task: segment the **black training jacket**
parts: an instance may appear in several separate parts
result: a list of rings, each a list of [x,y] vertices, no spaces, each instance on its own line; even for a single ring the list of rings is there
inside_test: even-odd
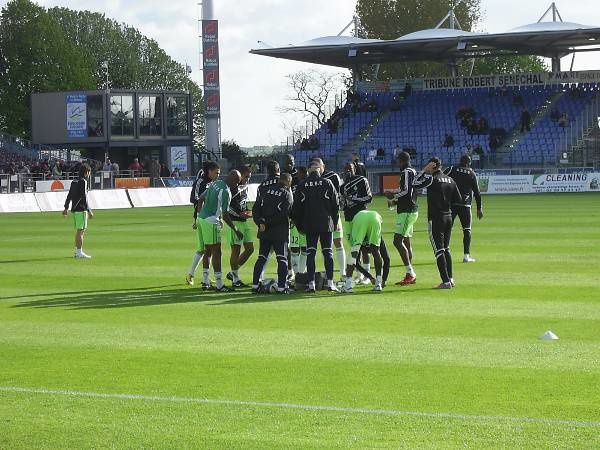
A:
[[[253,205],[253,219],[257,226],[264,224],[266,228],[265,232],[258,231],[258,238],[273,241],[282,241],[287,242],[289,238],[290,219],[289,218],[293,203],[293,197],[291,191],[278,184],[264,189],[262,194]]]
[[[334,231],[339,220],[339,201],[337,192],[332,182],[319,176],[315,171],[298,185],[292,216],[298,230],[305,234],[322,233]]]

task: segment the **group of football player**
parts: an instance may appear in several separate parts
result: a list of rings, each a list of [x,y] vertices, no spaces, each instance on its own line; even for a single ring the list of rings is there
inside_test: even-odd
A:
[[[259,254],[254,266],[251,288],[254,293],[271,292],[286,294],[301,289],[309,293],[324,289],[334,292],[352,292],[355,284],[372,284],[375,292],[383,291],[390,273],[390,256],[382,235],[382,217],[378,212],[367,208],[373,199],[364,165],[356,154],[344,167],[342,177],[327,168],[321,158],[312,158],[307,167],[296,167],[293,155],[288,155],[282,168],[276,160],[266,163],[267,177],[258,187],[252,210],[248,206],[248,188],[252,173],[249,165],[230,171],[224,179],[219,179],[220,167],[213,161],[206,161],[192,188],[191,201],[194,205],[194,228],[198,235],[198,245],[185,281],[192,286],[199,264],[203,265],[202,289],[213,289],[209,273],[212,264],[218,293],[248,286],[240,278],[239,271],[255,251],[254,240],[256,234],[259,241]],[[400,182],[397,191],[386,193],[389,207],[397,212],[393,244],[399,253],[405,268],[404,278],[395,284],[402,286],[415,284],[418,278],[413,265],[412,236],[418,217],[417,194],[424,189],[427,193],[428,230],[441,280],[438,289],[452,289],[455,285],[451,255],[449,248],[453,222],[458,216],[463,230],[464,262],[475,262],[470,254],[471,234],[471,202],[475,199],[478,219],[483,217],[480,191],[468,154],[462,157],[459,165],[443,169],[439,158],[432,158],[420,172],[412,168],[410,154],[402,151],[398,156]],[[230,270],[225,276],[233,283],[231,288],[224,284],[221,266],[221,242],[224,235],[231,247]],[[264,273],[271,254],[277,261],[277,279],[267,280]],[[316,271],[317,249],[320,244],[325,273]],[[333,278],[336,264],[340,275],[339,283]],[[257,232],[250,226],[251,220],[256,224]],[[371,273],[371,260],[376,274]],[[353,279],[355,270],[359,276]]]

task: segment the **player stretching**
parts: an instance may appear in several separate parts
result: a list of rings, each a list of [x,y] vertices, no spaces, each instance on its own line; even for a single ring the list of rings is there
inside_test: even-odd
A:
[[[74,257],[78,259],[89,259],[92,257],[83,252],[83,245],[84,237],[87,227],[88,218],[93,219],[94,215],[88,204],[87,195],[87,183],[86,179],[91,175],[91,167],[85,163],[80,165],[77,180],[72,182],[64,206],[63,216],[68,216],[69,203],[71,206],[71,211],[73,215],[75,231],[75,252]]]
[[[244,237],[242,232],[238,230],[229,213],[228,213],[231,196],[231,189],[237,188],[241,178],[241,174],[236,170],[232,170],[225,179],[212,182],[203,195],[204,200],[199,215],[199,227],[201,228],[202,238],[207,253],[210,255],[216,280],[216,288],[217,292],[227,292],[232,291],[223,284],[221,268],[221,230],[223,226],[223,221],[229,226],[241,241]]]
[[[471,167],[471,159],[469,155],[462,155],[460,162],[460,166],[454,166],[446,169],[444,172],[454,179],[457,185],[463,199],[462,204],[452,204],[452,223],[458,215],[463,231],[464,263],[476,262],[470,255],[472,216],[471,209],[473,197],[477,205],[477,217],[481,220],[484,216],[482,208],[482,203],[481,196],[476,175],[474,171]]]
[[[333,256],[332,249],[333,239],[332,232],[336,230],[339,219],[339,200],[335,188],[330,180],[321,178],[322,164],[313,160],[308,170],[308,177],[298,186],[296,198],[294,202],[292,217],[300,232],[306,234],[307,242],[307,264],[308,286],[306,290],[309,294],[315,292],[315,260],[318,241],[320,240],[326,272],[328,291],[339,292],[333,281]]]
[[[341,217],[338,212],[338,222],[334,231],[333,232],[333,241],[335,249],[336,257],[340,273],[341,280],[345,281],[346,257],[345,250],[343,244],[343,237],[344,235]],[[320,164],[321,168],[322,178],[330,180],[335,189],[337,197],[340,198],[341,188],[342,182],[338,174],[332,171],[327,171],[323,161],[319,158],[314,158],[311,160]]]
[[[202,203],[201,198],[210,183],[217,179],[220,175],[220,168],[216,162],[212,161],[205,161],[203,165],[203,169],[199,172],[192,188],[190,201],[194,204],[193,223],[192,228],[197,231],[198,245],[198,250],[194,253],[191,266],[186,277],[186,284],[193,286],[195,273],[204,254],[204,269],[203,273],[204,277],[202,285],[203,289],[210,289],[209,273],[210,255],[205,255],[205,246],[202,237],[202,230],[198,222],[198,213]]]
[[[389,206],[396,205],[397,213],[397,217],[396,228],[394,236],[394,244],[400,255],[406,270],[404,279],[395,284],[403,286],[416,283],[416,275],[412,263],[412,249],[411,240],[413,233],[414,225],[418,218],[417,190],[412,186],[417,172],[410,165],[410,155],[406,152],[401,152],[398,156],[398,162],[401,172],[399,189],[389,202]]]
[[[344,213],[344,217],[343,232],[349,244],[351,237],[353,220],[356,214],[361,211],[367,209],[367,205],[372,201],[372,195],[368,181],[364,176],[356,175],[356,166],[352,163],[347,163],[344,168],[344,183],[341,188],[341,202]]]
[[[248,182],[251,176],[251,169],[247,164],[240,168],[241,178],[240,185],[232,190],[232,196],[228,212],[236,226],[243,233],[243,239],[238,239],[234,230],[228,227],[228,238],[231,248],[230,263],[231,271],[227,274],[227,278],[232,281],[233,287],[246,287],[239,277],[239,270],[247,261],[254,251],[253,239],[250,227],[247,219],[250,215],[247,205],[247,196]],[[240,252],[242,244],[244,248],[244,252]]]
[[[279,183],[264,190],[260,197],[253,207],[253,219],[259,228],[258,235],[260,242],[259,256],[254,267],[252,293],[258,293],[261,276],[271,250],[275,252],[278,264],[278,293],[289,293],[287,286],[287,280],[288,264],[286,255],[289,236],[290,215],[293,202],[291,187],[292,177],[288,172],[280,175]]]
[[[379,292],[383,290],[383,278],[382,274],[383,268],[383,260],[380,252],[382,223],[382,219],[379,213],[372,211],[364,210],[359,212],[354,216],[350,240],[351,246],[351,258],[347,267],[347,276],[345,281],[344,292],[352,292],[352,276],[361,248],[373,256],[376,273],[375,285],[372,291]]]
[[[414,187],[418,189],[427,188],[429,237],[434,251],[439,272],[442,282],[436,289],[450,289],[454,287],[450,242],[452,226],[452,218],[451,203],[459,204],[463,202],[456,184],[453,179],[442,172],[440,158],[434,157],[415,178]]]

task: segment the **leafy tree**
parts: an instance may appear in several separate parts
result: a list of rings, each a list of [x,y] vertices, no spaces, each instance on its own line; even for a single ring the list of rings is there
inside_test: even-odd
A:
[[[363,37],[381,39],[395,39],[401,36],[424,29],[434,28],[457,1],[453,0],[357,0],[356,12],[361,21],[364,32]],[[513,72],[522,72],[543,70],[544,66],[541,59],[533,56],[508,56],[504,57],[495,57],[476,61],[474,70],[475,74],[487,74]],[[382,80],[427,77],[448,76],[448,68],[446,64],[434,62],[412,62],[408,63],[385,64],[380,67],[378,78]],[[474,30],[481,16],[481,0],[465,0],[455,8],[456,17],[463,30],[470,31]],[[467,75],[471,65],[463,64],[459,69],[462,74]]]
[[[13,0],[6,5],[0,18],[0,124],[5,132],[21,136],[28,137],[31,129],[30,94],[34,92],[69,90],[83,90],[95,88],[95,81],[89,69],[91,65],[89,58],[81,54],[77,46],[66,37],[59,25],[49,17],[44,9],[27,0]]]
[[[247,159],[247,155],[240,147],[235,140],[226,140],[228,141],[223,141],[221,145],[223,158],[228,160],[232,167],[237,167],[243,163]]]
[[[101,67],[104,61],[108,62],[111,88],[140,89],[188,90],[192,93],[193,101],[194,127],[193,132],[196,149],[202,148],[204,139],[203,98],[201,88],[189,79],[185,67],[171,59],[157,42],[144,36],[136,29],[107,18],[103,14],[59,8],[44,9],[27,0],[11,0],[2,11],[0,35],[0,127],[9,133],[27,137],[30,133],[30,114],[29,99],[32,92],[72,90],[102,89],[106,87],[104,72]],[[13,108],[15,100],[20,107]]]

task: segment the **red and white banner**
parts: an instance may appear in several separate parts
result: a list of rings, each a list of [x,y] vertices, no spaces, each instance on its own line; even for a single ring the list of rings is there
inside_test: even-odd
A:
[[[49,180],[47,181],[36,181],[36,186],[35,190],[39,193],[59,191],[68,191],[72,182],[71,180]]]

